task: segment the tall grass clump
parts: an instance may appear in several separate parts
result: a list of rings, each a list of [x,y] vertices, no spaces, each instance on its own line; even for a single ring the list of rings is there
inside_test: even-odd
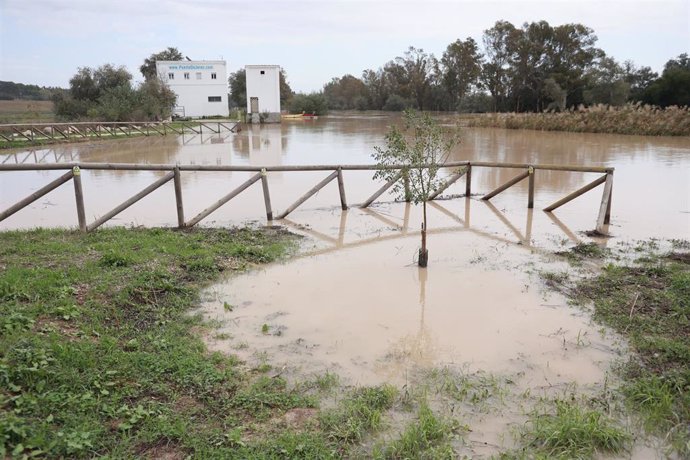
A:
[[[495,113],[468,119],[468,125],[474,127],[497,127],[509,129],[526,129],[550,131],[584,132],[660,136],[690,136],[690,108],[673,106],[664,108],[636,103],[615,107],[601,104],[589,107],[580,106],[563,112],[521,113]]]
[[[595,410],[583,408],[571,401],[556,400],[554,413],[534,413],[530,419],[529,428],[522,434],[529,449],[536,451],[537,457],[573,459],[578,458],[592,458],[595,454],[618,453],[624,450],[629,441],[629,435],[617,426],[603,414]]]

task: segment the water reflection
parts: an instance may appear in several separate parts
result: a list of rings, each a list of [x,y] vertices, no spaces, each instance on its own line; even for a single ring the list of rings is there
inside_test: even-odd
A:
[[[403,238],[411,234],[418,234],[419,230],[416,224],[410,229],[410,214],[413,207],[410,203],[397,203],[397,207],[404,206],[402,220],[382,209],[372,208],[356,208],[341,212],[338,227],[331,230],[337,237],[322,230],[317,230],[308,224],[302,224],[288,218],[282,219],[280,223],[297,232],[307,235],[323,244],[318,245],[315,249],[304,251],[299,257],[307,257],[326,254],[350,248]],[[465,198],[463,217],[450,210],[440,201],[429,202],[428,206],[458,225],[440,225],[429,227],[428,235],[441,234],[466,231],[491,240],[509,245],[522,246],[541,252],[544,248],[536,245],[532,239],[534,215],[534,210],[527,209],[524,225],[513,222],[509,215],[499,210],[490,202]],[[515,238],[508,238],[495,231],[487,231],[486,226],[476,227],[471,226],[471,211],[473,202],[482,209],[488,210]],[[556,235],[556,240],[566,239],[577,245],[583,241],[564,223],[554,213],[540,213],[547,215],[559,231]],[[369,227],[369,223],[359,221],[352,224],[352,228],[347,228],[348,216],[355,212],[358,217],[375,221],[385,226],[373,232],[365,233],[361,229]],[[600,246],[606,246],[607,238],[601,238],[596,241]],[[345,235],[350,235],[351,241],[345,241]]]
[[[504,130],[483,128],[467,128],[462,131],[462,143],[453,151],[452,160],[501,161],[605,166],[616,168],[615,197],[612,220],[617,236],[644,238],[651,236],[677,238],[686,236],[690,225],[690,138],[678,138]],[[398,115],[352,113],[320,118],[313,121],[254,126],[237,133],[150,137],[100,141],[0,153],[0,164],[77,162],[106,163],[154,163],[208,165],[245,165],[350,164],[371,163],[373,147],[382,143],[388,126],[398,122]],[[125,171],[86,171],[83,175],[89,210],[108,209],[159,177],[161,173]],[[182,179],[186,206],[191,206],[190,215],[249,178],[243,173],[184,173]],[[537,170],[535,174],[535,207],[543,207],[593,179],[596,174]],[[0,224],[0,228],[19,228],[36,226],[75,225],[66,209],[73,206],[73,197],[56,190],[49,199],[61,212],[46,212],[40,204]],[[170,198],[150,196],[133,210],[122,214],[120,224],[175,225],[175,215]],[[0,208],[4,209],[44,185],[52,174],[1,172],[0,177]],[[292,174],[272,173],[268,175],[275,210],[285,209],[316,180],[316,173]],[[212,217],[225,226],[263,216],[260,196],[248,191]],[[599,202],[598,193],[591,192],[558,210],[559,218],[578,230],[591,228]],[[528,188],[528,181],[522,181],[494,199],[494,205],[506,215],[524,212]],[[474,191],[489,191],[513,178],[515,171],[507,169],[474,168],[472,178]],[[353,203],[361,202],[377,188],[369,172],[345,172],[348,200]],[[337,187],[329,185],[304,206],[313,210],[337,204]],[[446,193],[462,196],[462,185],[454,184]],[[454,125],[454,117],[443,116],[443,121]],[[520,225],[515,225],[525,239],[530,239]],[[508,228],[498,218],[498,228]],[[533,215],[537,228],[541,219]]]

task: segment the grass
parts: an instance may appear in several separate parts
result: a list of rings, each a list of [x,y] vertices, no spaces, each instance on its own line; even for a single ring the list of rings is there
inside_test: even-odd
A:
[[[557,400],[552,403],[556,410],[548,412],[535,412],[531,415],[529,423],[521,435],[523,443],[526,447],[521,450],[503,455],[504,458],[542,458],[587,459],[592,458],[597,454],[613,454],[622,452],[629,443],[630,439],[629,435],[603,414],[598,411],[582,407],[573,401],[565,400]]]
[[[52,101],[9,100],[0,100],[0,124],[13,124],[39,122],[54,122],[55,118]]]
[[[378,446],[374,452],[374,457],[382,459],[451,459],[457,457],[450,443],[449,437],[460,427],[456,420],[447,420],[437,417],[431,410],[426,402],[422,402],[419,407],[416,420],[407,426],[398,438],[386,445]]]
[[[468,119],[468,126],[481,127],[498,127],[510,129],[525,129],[555,131],[584,132],[662,136],[690,136],[690,107],[668,107],[664,109],[652,106],[636,104],[628,104],[620,107],[612,107],[601,105],[593,106],[587,108],[583,107],[559,113],[506,113],[472,117]]]
[[[279,377],[270,377],[259,370],[248,369],[231,356],[208,352],[199,336],[204,331],[212,332],[200,317],[188,313],[197,302],[200,289],[224,272],[238,271],[282,257],[294,243],[291,234],[275,230],[203,229],[185,232],[168,229],[110,229],[85,234],[61,230],[41,230],[0,233],[0,458],[31,456],[82,458],[105,455],[113,457],[220,458],[331,457],[344,451],[330,429],[275,428],[274,421],[290,410],[312,410],[318,403],[315,397]],[[355,398],[340,409],[350,415],[345,419],[361,433],[380,424],[380,411],[392,401],[393,389],[360,389]],[[323,376],[322,387],[334,385],[334,377]]]
[[[661,253],[657,241],[650,241],[631,249],[638,255],[637,260],[623,265],[608,263],[596,276],[574,282],[564,279],[546,281],[562,283],[561,289],[579,304],[591,303],[594,307],[594,319],[612,328],[627,338],[634,354],[620,370],[624,382],[620,389],[630,409],[639,416],[648,431],[666,438],[679,456],[690,456],[690,255],[677,249],[687,250],[687,241],[671,241],[672,253]]]
[[[384,411],[392,407],[397,395],[397,390],[388,384],[376,387],[356,389],[343,400],[338,408],[322,413],[319,421],[322,429],[326,432],[329,439],[347,443],[360,441],[364,435],[381,427]]]

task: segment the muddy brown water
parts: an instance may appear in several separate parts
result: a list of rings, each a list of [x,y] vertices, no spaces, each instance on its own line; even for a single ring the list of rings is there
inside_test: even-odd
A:
[[[429,269],[417,269],[414,259],[419,243],[420,208],[395,201],[387,194],[371,209],[341,211],[335,181],[280,223],[305,236],[298,256],[224,281],[206,290],[200,312],[220,325],[208,340],[210,348],[236,354],[252,364],[270,363],[278,373],[296,377],[334,372],[349,384],[373,384],[385,381],[404,386],[419,369],[449,368],[509,376],[520,391],[545,391],[564,388],[602,386],[612,362],[625,352],[625,345],[613,334],[590,322],[589,315],[543,287],[539,271],[573,271],[550,255],[551,251],[591,240],[582,233],[594,227],[602,192],[601,186],[550,214],[539,210],[595,178],[597,174],[537,171],[535,210],[526,210],[527,186],[526,180],[486,203],[477,197],[440,200],[429,205]],[[596,240],[598,244],[612,246],[640,238],[690,238],[690,139],[465,128],[452,159],[603,166],[616,167],[610,230],[614,238]],[[0,153],[0,163],[63,162],[164,163],[222,165],[370,164],[373,147],[381,144],[388,125],[397,117],[341,114],[310,121],[251,127],[239,133],[175,136],[57,146],[27,151]],[[83,172],[86,210],[91,221],[161,176],[162,172],[90,171]],[[73,187],[63,186],[0,224],[0,229],[76,225]],[[186,172],[182,175],[185,210],[188,219],[248,178],[250,173]],[[171,182],[120,215],[108,225],[176,225],[174,194]],[[261,188],[256,184],[201,223],[208,225],[232,225],[248,221],[265,222]],[[269,173],[274,211],[280,212],[328,173]],[[62,174],[55,172],[0,172],[0,210],[8,206]],[[473,419],[477,446],[501,444],[508,425],[525,419],[517,410]],[[361,202],[377,189],[370,172],[345,172],[346,191],[349,203]],[[473,171],[473,193],[484,194],[513,177],[517,171],[478,168]],[[463,179],[445,193],[463,195]],[[473,449],[468,454],[496,452]]]

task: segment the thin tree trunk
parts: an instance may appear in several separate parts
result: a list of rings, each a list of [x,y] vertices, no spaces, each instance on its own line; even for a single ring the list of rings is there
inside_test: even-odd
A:
[[[427,220],[427,204],[425,199],[423,202],[423,219],[421,236],[422,238],[422,252],[426,254],[426,242]]]

